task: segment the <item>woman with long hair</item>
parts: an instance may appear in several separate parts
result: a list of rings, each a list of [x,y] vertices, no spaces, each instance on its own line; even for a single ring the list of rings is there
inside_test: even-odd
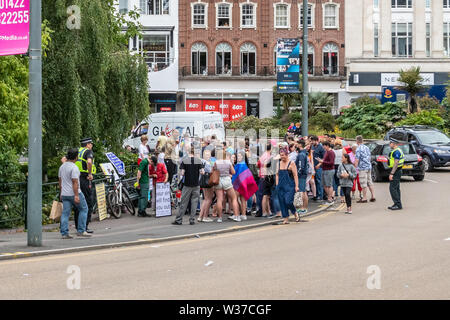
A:
[[[214,189],[212,188],[204,188],[202,189],[203,191],[204,199],[202,203],[200,212],[198,220],[198,222],[213,222],[213,220],[208,217],[211,205],[213,201],[214,193]],[[210,174],[212,172],[212,168],[213,164],[211,162],[211,151],[206,149],[205,149],[203,153],[203,159],[204,169],[206,174]]]

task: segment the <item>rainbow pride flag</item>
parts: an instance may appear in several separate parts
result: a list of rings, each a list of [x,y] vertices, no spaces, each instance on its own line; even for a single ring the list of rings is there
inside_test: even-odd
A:
[[[247,200],[251,198],[255,194],[258,189],[258,187],[249,168],[244,161],[240,163],[236,164],[234,168],[236,172],[232,177],[232,183],[235,190]]]

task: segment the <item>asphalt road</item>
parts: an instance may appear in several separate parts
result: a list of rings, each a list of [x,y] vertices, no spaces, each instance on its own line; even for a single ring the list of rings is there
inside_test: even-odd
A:
[[[391,204],[387,183],[376,183],[377,203],[354,205],[353,215],[346,215],[342,212],[329,212],[321,216],[310,218],[308,222],[283,226],[271,226],[212,237],[149,245],[0,262],[0,299],[19,299],[450,299],[450,293],[450,170],[446,169],[427,175],[424,182],[405,181],[401,184],[404,210],[391,212],[385,208]],[[79,274],[80,289],[76,289],[77,281],[71,281]]]

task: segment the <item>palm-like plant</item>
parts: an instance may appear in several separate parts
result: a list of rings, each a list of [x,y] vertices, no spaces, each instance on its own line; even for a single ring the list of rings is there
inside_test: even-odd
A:
[[[420,74],[420,67],[413,67],[407,70],[400,70],[399,73],[400,76],[398,81],[404,84],[397,89],[408,92],[409,96],[408,101],[408,113],[413,113],[418,111],[416,96],[424,87],[421,83],[423,81],[423,77]]]
[[[302,94],[300,93],[278,93],[277,88],[277,86],[273,86],[273,98],[275,99],[279,99],[282,104],[285,113],[288,114],[289,112],[289,107],[293,106],[296,102],[300,102],[302,98]]]
[[[327,93],[323,92],[311,92],[307,95],[309,96],[308,110],[308,114],[309,118],[317,114],[317,109],[320,107],[325,107],[327,112],[329,112],[334,103],[334,99],[333,96]]]

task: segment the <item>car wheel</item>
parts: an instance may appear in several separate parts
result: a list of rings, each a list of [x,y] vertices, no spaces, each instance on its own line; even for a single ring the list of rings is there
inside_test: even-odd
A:
[[[375,166],[373,166],[371,176],[372,174],[372,181],[375,182],[379,182],[383,181],[383,180],[379,171],[377,167]]]
[[[414,180],[417,181],[423,181],[425,177],[424,175],[415,175],[417,176],[413,176]]]
[[[434,167],[429,156],[425,155],[424,157],[423,155],[424,169],[426,172],[430,172],[434,170]]]

